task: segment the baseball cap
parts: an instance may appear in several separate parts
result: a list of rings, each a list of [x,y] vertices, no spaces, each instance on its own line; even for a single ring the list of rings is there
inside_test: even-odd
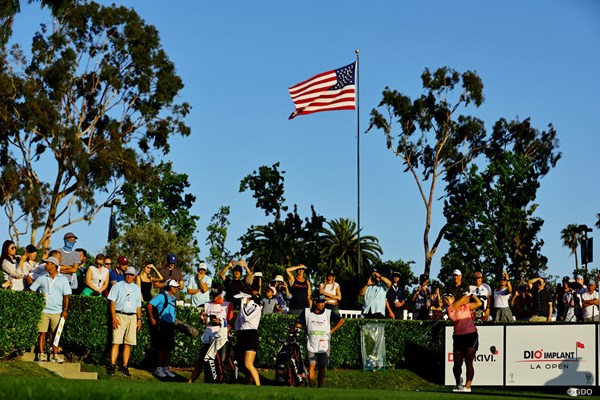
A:
[[[569,282],[570,278],[569,276],[564,276],[562,279],[563,282]]]
[[[401,274],[397,271],[392,271],[391,276],[392,277],[401,277]]]
[[[68,232],[64,235],[63,239],[65,240],[71,238],[73,238],[78,239],[76,235],[72,232]]]
[[[202,269],[207,270],[208,268],[206,263],[202,262],[198,264],[198,270]]]
[[[246,298],[252,297],[251,295],[243,292],[241,292],[239,293],[234,295],[234,298],[239,298],[237,299]]]
[[[575,279],[582,279],[583,281],[583,276],[579,274],[575,276]]]
[[[117,262],[121,265],[127,265],[128,263],[128,258],[125,256],[119,256]]]
[[[170,254],[167,255],[167,263],[170,264],[175,264],[177,262],[177,258],[175,254],[170,253]]]
[[[267,287],[269,291],[270,289],[273,293],[275,296],[277,293],[277,291],[275,287],[271,285]]]
[[[452,296],[453,297],[455,296],[451,293],[443,293],[442,295],[442,299]]]
[[[596,282],[594,280],[590,279],[589,281],[588,279],[587,285],[589,286],[596,285]]]
[[[169,279],[165,282],[165,286],[168,287],[179,287],[179,283],[175,280],[173,279]]]
[[[474,277],[477,278],[482,278],[482,273],[479,271],[478,271],[474,273]]]
[[[319,294],[315,296],[314,296],[313,300],[316,302],[325,302],[326,300],[325,296],[323,294]]]
[[[60,262],[57,257],[51,256],[44,260],[44,262],[49,263],[51,263],[57,266],[61,265],[60,264]]]
[[[461,276],[462,274],[460,270],[456,269],[452,272],[452,275],[457,275]]]
[[[283,275],[276,275],[274,279],[272,280],[275,282],[284,282],[284,280],[282,276]]]
[[[136,273],[136,271],[134,267],[130,266],[125,270],[125,275],[135,275]]]
[[[336,274],[333,270],[330,270],[327,274],[327,276],[334,276],[335,278]]]

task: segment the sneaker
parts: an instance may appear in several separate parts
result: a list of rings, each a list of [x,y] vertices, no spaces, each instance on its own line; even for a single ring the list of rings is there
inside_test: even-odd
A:
[[[107,374],[107,375],[112,376],[114,376],[116,370],[116,366],[115,364],[111,364],[106,368]]]
[[[471,388],[467,388],[463,386],[458,386],[457,388],[453,389],[453,392],[468,393],[472,392],[471,391]]]
[[[166,375],[167,376],[171,378],[175,378],[177,375],[172,372],[169,367],[164,367],[163,370]]]
[[[157,367],[155,371],[154,370],[154,375],[159,378],[166,378],[167,376],[165,372],[163,367]]]
[[[53,356],[52,355],[51,362],[53,362],[61,364],[64,362],[64,359],[57,355]]]
[[[120,369],[120,371],[123,375],[127,377],[131,377],[131,374],[128,367],[126,366],[122,366]]]
[[[35,357],[35,361],[40,362],[47,362],[48,360],[48,358],[46,354],[44,353],[37,353]]]

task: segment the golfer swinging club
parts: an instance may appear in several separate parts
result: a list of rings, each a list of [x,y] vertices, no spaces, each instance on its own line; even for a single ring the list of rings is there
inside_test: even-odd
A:
[[[453,372],[456,382],[457,387],[452,391],[457,392],[471,392],[471,386],[474,375],[474,370],[473,363],[478,347],[478,334],[477,329],[471,318],[471,311],[480,307],[482,303],[480,299],[469,292],[456,299],[453,294],[447,293],[443,294],[442,298],[446,307],[446,311],[449,318],[453,323],[454,328],[453,337],[453,355],[454,361]],[[466,381],[464,387],[461,383],[462,365],[464,360],[466,367]]]

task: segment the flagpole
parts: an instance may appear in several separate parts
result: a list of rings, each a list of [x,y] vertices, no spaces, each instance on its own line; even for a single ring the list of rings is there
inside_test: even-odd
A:
[[[356,81],[356,106],[357,128],[357,251],[358,259],[357,264],[358,274],[362,273],[361,272],[361,259],[360,236],[361,225],[360,220],[360,134],[359,89],[359,50],[357,49],[355,50],[356,58],[356,75],[355,73]]]

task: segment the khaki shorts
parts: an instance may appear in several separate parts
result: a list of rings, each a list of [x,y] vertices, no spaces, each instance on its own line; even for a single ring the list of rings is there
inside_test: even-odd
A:
[[[122,344],[124,343],[128,345],[135,346],[136,344],[137,322],[137,314],[129,315],[121,314],[117,313],[117,318],[119,322],[119,326],[117,329],[113,329],[113,344]]]
[[[49,314],[43,313],[42,318],[38,326],[38,332],[43,333],[48,332],[48,328],[50,327],[51,331],[55,332],[58,326],[62,313],[54,314]]]

